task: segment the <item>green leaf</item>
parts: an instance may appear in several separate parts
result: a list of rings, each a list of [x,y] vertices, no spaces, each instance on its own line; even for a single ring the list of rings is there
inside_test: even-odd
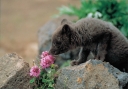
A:
[[[61,67],[61,68],[69,66],[71,61],[69,60],[65,62],[64,62],[62,66]]]
[[[55,89],[52,87],[48,87],[50,88],[46,88],[49,89]]]
[[[42,82],[46,83],[47,81],[47,79],[42,79]]]
[[[125,35],[123,36],[127,36],[127,30],[126,29],[122,27],[121,32]]]
[[[50,78],[52,75],[51,73],[48,73],[47,76],[48,77]]]
[[[55,64],[53,64],[52,63],[51,68],[55,68]]]
[[[35,78],[33,78],[29,81],[31,84],[35,82]]]
[[[53,80],[51,79],[42,79],[43,84],[44,83],[49,83],[47,84],[52,83]]]

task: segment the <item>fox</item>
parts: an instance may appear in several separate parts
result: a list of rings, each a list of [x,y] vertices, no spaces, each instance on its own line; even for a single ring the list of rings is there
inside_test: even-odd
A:
[[[117,28],[111,23],[100,19],[92,18],[84,18],[80,20],[79,20],[75,23],[72,22],[65,19],[62,20],[60,25],[55,31],[53,34],[52,39],[52,45],[49,51],[50,54],[54,55],[58,55],[62,53],[64,53],[75,48],[80,47],[81,49],[79,53],[79,57],[78,60],[73,60],[71,64],[72,66],[77,65],[78,65],[87,61],[87,58],[90,52],[93,53],[95,59],[103,61],[108,62],[115,67],[122,71],[124,71],[128,73],[128,41],[126,37],[120,32],[118,28]]]

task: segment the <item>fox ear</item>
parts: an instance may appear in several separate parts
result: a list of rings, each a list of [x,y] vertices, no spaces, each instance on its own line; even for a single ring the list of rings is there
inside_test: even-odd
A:
[[[68,23],[67,19],[63,19],[61,22],[61,25],[66,24]]]
[[[64,24],[66,25],[63,25],[62,29],[62,33],[61,31],[62,35],[65,34],[70,34],[71,33],[71,29],[69,25],[68,24]]]
[[[68,21],[67,19],[63,19],[61,22],[61,25],[67,24],[71,24],[73,22]]]

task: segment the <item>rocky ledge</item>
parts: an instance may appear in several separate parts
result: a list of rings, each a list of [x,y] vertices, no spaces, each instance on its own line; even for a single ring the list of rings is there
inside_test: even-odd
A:
[[[72,66],[61,69],[60,73],[56,82],[56,89],[125,89],[123,88],[128,82],[128,74],[124,72],[122,72],[116,68],[115,68],[107,62],[103,62],[99,60],[91,60],[87,61],[87,62],[77,66]]]
[[[4,56],[0,58],[0,89],[32,89],[32,88],[29,83],[30,78],[29,73],[30,68],[28,63],[25,63],[22,58],[17,55],[18,54],[12,53],[11,54],[7,54]]]

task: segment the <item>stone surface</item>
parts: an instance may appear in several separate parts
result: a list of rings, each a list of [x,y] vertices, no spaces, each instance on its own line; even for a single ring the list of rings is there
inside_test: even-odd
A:
[[[63,68],[60,72],[60,73],[56,82],[56,89],[122,89],[123,85],[124,87],[128,81],[128,74],[120,71],[116,68],[115,68],[108,63],[97,60],[90,60],[78,66],[69,67]]]
[[[30,86],[29,82],[30,78],[29,73],[30,68],[28,64],[29,63],[25,63],[22,58],[17,55],[18,54],[12,53],[11,54],[7,54],[1,58],[0,59],[0,89],[32,89]]]

